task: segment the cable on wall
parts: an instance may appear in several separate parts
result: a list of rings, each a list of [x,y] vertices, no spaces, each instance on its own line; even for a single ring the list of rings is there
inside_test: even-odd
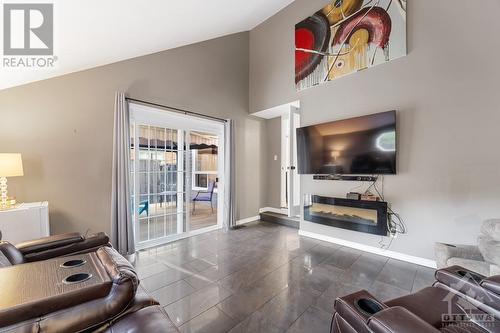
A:
[[[385,249],[389,249],[393,241],[398,235],[407,233],[407,228],[405,223],[401,215],[388,206],[388,218],[387,223],[390,239],[389,243],[384,243],[384,238],[383,236],[379,242],[380,248]],[[374,181],[370,184],[364,193],[366,195],[372,194],[372,189],[382,201],[385,201],[384,192],[384,176],[376,176]],[[380,179],[380,190],[377,184]]]

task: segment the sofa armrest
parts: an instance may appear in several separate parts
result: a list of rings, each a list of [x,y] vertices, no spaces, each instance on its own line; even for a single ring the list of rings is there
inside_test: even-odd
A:
[[[41,238],[24,242],[16,245],[17,249],[23,253],[24,255],[35,252],[39,252],[55,248],[69,245],[75,243],[84,241],[84,238],[78,233],[68,233],[64,234],[60,234]]]
[[[382,310],[371,317],[368,322],[369,328],[375,333],[398,333],[402,332],[409,333],[436,333],[441,332],[403,307],[396,306]]]
[[[483,279],[480,285],[484,288],[496,294],[500,295],[500,275],[496,275]]]
[[[178,333],[179,331],[173,323],[165,311],[161,306],[155,305],[157,306],[150,306],[129,314],[121,318],[117,321],[112,321],[106,324],[107,329],[103,333],[121,333],[119,332],[138,333],[144,332],[153,333]]]
[[[436,260],[438,268],[443,268],[449,266],[448,262],[447,264],[448,259],[456,257],[461,258],[473,260],[484,261],[484,259],[477,246],[469,245],[456,245],[440,243],[435,243],[435,252]]]
[[[455,289],[460,287],[469,285],[474,286],[479,286],[481,282],[486,276],[472,271],[466,268],[456,265],[437,270],[435,273],[436,280],[446,285]]]
[[[14,246],[10,243],[5,241],[0,241],[0,268],[13,265],[22,264],[24,263],[24,257],[20,251]]]
[[[335,312],[357,332],[367,332],[367,323],[370,317],[375,313],[383,309],[387,308],[387,306],[378,300],[366,290],[362,290],[351,294],[340,297],[335,300],[334,306]]]
[[[494,313],[500,317],[500,276],[487,277],[476,273],[459,266],[452,266],[447,268],[436,271],[436,282],[434,286],[451,292],[461,297],[465,297],[468,301],[483,311],[489,313]]]
[[[73,242],[68,241],[66,245],[60,245],[56,247],[49,247],[42,249],[38,249],[38,251],[28,252],[24,252],[24,258],[26,262],[31,262],[50,259],[57,257],[91,252],[95,251],[101,247],[110,246],[109,241],[109,237],[104,233],[97,233],[97,234],[82,238],[77,241],[77,239]]]

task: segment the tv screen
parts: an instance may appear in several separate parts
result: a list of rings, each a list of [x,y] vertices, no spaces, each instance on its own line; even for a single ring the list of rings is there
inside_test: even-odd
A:
[[[345,175],[361,175],[396,174],[396,111],[390,111],[371,115],[310,126],[297,129],[298,167],[299,174]]]

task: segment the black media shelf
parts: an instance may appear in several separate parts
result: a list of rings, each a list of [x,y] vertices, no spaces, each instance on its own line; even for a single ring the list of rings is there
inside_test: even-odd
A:
[[[375,181],[379,178],[375,176],[364,176],[336,175],[314,175],[313,178],[315,180],[323,180],[344,181],[364,181],[371,182]]]

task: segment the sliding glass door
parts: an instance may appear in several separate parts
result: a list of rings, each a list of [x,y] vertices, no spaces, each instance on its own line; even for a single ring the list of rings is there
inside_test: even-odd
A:
[[[222,225],[222,209],[223,181],[224,161],[223,156],[224,125],[218,122],[179,114],[136,104],[130,104],[131,116],[131,199],[133,210],[132,215],[135,227],[137,248],[154,246],[194,234],[215,229]]]

